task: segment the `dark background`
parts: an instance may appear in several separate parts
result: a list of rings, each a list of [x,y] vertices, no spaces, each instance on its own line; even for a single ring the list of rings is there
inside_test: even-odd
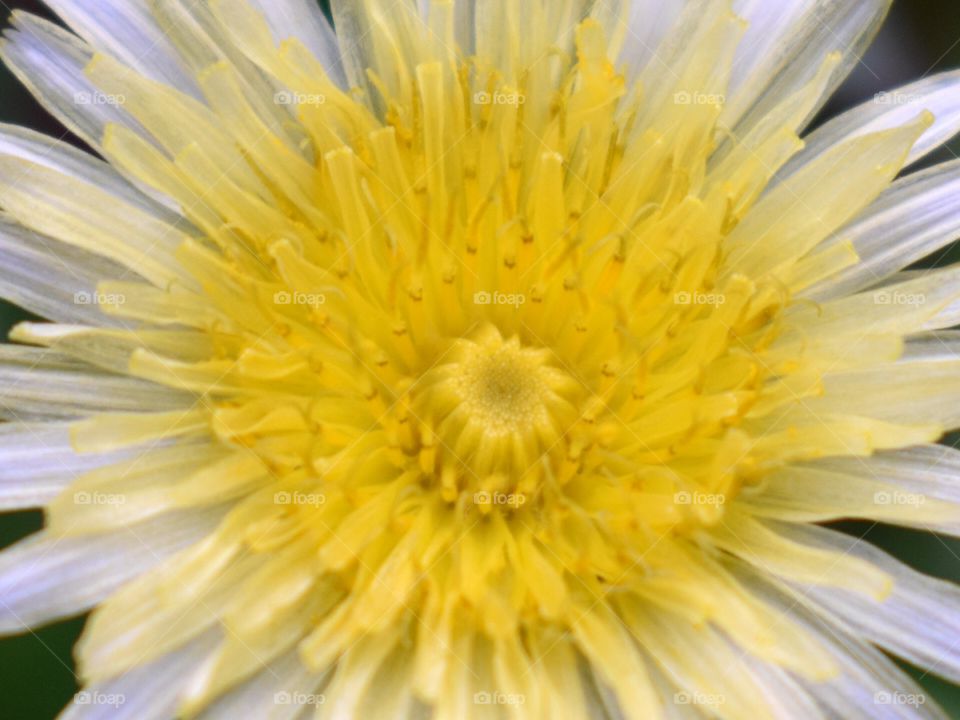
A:
[[[939,71],[960,67],[960,6],[956,0],[894,0],[893,11],[877,40],[816,122],[822,121],[881,92]],[[84,617],[59,623],[18,637],[0,639],[0,720],[42,720],[55,717],[76,690],[71,649],[84,624]],[[842,524],[845,530],[863,536],[926,573],[960,582],[960,541],[886,526],[852,522]],[[78,144],[63,127],[46,113],[2,66],[0,66],[0,122],[22,124]],[[40,512],[0,513],[0,548],[42,527]],[[960,718],[960,689],[922,672],[910,670],[953,717]],[[23,9],[50,17],[40,2],[25,0],[0,0],[0,21],[5,27],[10,10]],[[27,317],[23,312],[0,301],[0,332],[5,333],[13,324]],[[927,165],[960,156],[960,140],[956,140],[925,161]],[[960,260],[957,246],[926,261],[924,265],[939,265]],[[943,442],[960,445],[960,436],[953,434]]]

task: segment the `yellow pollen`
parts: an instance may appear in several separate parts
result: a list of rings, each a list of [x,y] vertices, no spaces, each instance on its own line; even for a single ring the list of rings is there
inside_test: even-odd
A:
[[[548,457],[569,424],[575,421],[578,384],[552,362],[552,352],[548,349],[525,346],[517,336],[506,341],[494,326],[486,325],[478,334],[455,342],[448,353],[449,362],[442,364],[425,376],[415,404],[418,414],[434,422],[444,451],[444,462],[456,464],[467,477],[467,485],[473,486],[490,473],[505,473],[517,479]]]
[[[497,348],[493,349],[471,343],[473,354],[460,363],[461,373],[457,379],[457,389],[474,421],[482,424],[486,433],[493,435],[505,435],[526,430],[547,421],[548,417],[542,398],[548,390],[545,374],[543,353],[521,347],[517,339],[513,339]]]

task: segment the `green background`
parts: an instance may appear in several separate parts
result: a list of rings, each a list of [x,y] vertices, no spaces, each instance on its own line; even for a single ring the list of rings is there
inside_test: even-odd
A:
[[[937,71],[960,67],[960,7],[955,0],[895,0],[892,13],[880,36],[845,85],[839,91],[818,122],[881,92]],[[55,624],[21,636],[0,639],[0,720],[42,720],[55,717],[76,690],[71,649],[83,627],[84,617]],[[917,568],[932,575],[960,581],[960,541],[886,526],[852,522],[841,524],[845,530],[867,538]],[[0,121],[24,125],[61,138],[66,131],[41,108],[4,68],[0,68]],[[42,527],[42,517],[39,512],[0,513],[0,548],[5,546]],[[960,689],[921,672],[912,671],[954,718],[960,718]],[[14,9],[25,9],[51,17],[38,2],[0,0],[0,19],[6,27],[6,16]],[[0,329],[4,332],[27,315],[16,308],[0,302]],[[960,156],[960,141],[955,141],[927,160],[928,164]],[[940,265],[960,260],[958,246],[925,261],[924,266]],[[943,441],[960,445],[960,436],[954,434]],[[65,139],[80,144],[66,134]]]

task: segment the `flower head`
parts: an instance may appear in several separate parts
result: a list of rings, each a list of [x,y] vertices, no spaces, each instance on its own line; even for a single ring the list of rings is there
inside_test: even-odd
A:
[[[21,324],[4,350],[2,505],[46,508],[47,529],[0,556],[0,629],[9,631],[94,608],[76,655],[88,698],[121,696],[135,716],[291,716],[320,703],[332,717],[490,717],[491,708],[520,717],[669,717],[683,705],[722,717],[869,716],[887,695],[923,696],[877,647],[960,680],[954,587],[920,575],[866,544],[815,523],[853,516],[956,532],[958,452],[931,443],[960,423],[956,335],[960,279],[956,268],[915,275],[897,272],[957,236],[956,165],[895,177],[959,129],[953,75],[928,79],[886,101],[856,109],[800,140],[806,125],[882,19],[887,3],[787,4],[781,13],[750,3],[690,2],[654,21],[652,4],[612,2],[334,1],[335,32],[308,0],[217,0],[207,3],[49,0],[78,36],[16,13],[3,56],[44,103],[107,162],[17,128],[0,131],[0,250],[8,260],[0,291],[54,322]]]

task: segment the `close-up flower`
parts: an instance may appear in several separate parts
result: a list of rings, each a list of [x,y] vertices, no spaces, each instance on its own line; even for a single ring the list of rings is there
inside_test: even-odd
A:
[[[882,0],[333,0],[329,18],[314,0],[46,0],[63,25],[16,10],[3,32],[4,64],[86,149],[17,125],[0,125],[0,296],[30,313],[0,350],[0,510],[43,509],[43,529],[0,552],[0,634],[14,635],[90,612],[74,652],[80,688],[62,718],[612,719],[948,718],[902,662],[952,683],[960,682],[960,588],[915,569],[833,521],[860,520],[960,536],[960,451],[938,441],[960,422],[960,265],[922,269],[918,264],[960,238],[960,161],[914,167],[960,131],[960,73],[937,72],[807,128],[879,31],[890,4]]]

